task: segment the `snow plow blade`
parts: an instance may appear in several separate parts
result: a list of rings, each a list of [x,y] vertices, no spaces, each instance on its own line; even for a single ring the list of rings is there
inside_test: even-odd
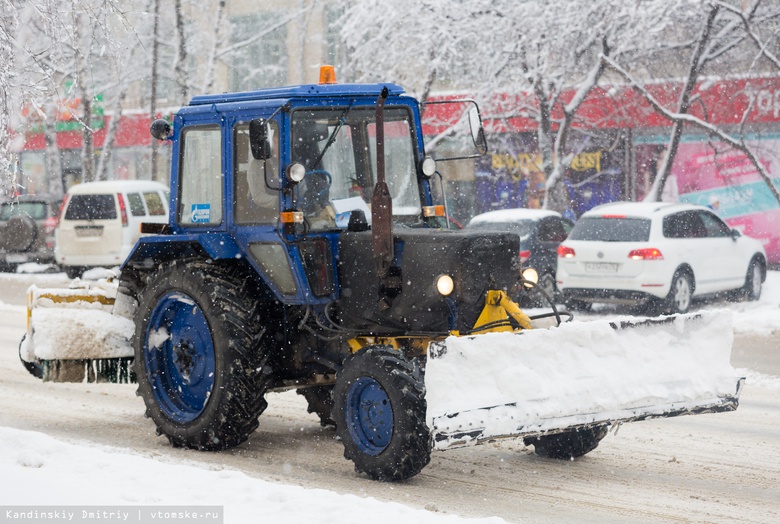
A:
[[[27,291],[27,331],[19,345],[19,354],[23,365],[31,374],[44,381],[59,382],[103,382],[126,383],[136,381],[132,369],[133,352],[130,341],[134,333],[134,322],[127,318],[112,314],[117,293],[117,285],[115,280],[103,280],[92,284],[78,281],[70,288],[55,288],[43,289],[33,285]]]
[[[722,310],[653,319],[629,319],[566,323],[556,328],[452,337],[431,344],[425,373],[428,425],[432,432],[435,449],[444,449],[504,438],[520,437],[529,438],[654,418],[736,410],[743,379],[738,377],[730,362],[733,333],[730,310]]]

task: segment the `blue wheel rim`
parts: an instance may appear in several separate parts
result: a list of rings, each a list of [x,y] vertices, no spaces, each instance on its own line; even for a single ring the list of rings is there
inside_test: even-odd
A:
[[[373,456],[378,455],[387,448],[393,435],[394,417],[392,406],[386,391],[376,380],[366,377],[361,377],[352,384],[347,393],[346,406],[346,415],[347,423],[351,437],[362,453]]]
[[[155,401],[166,416],[175,422],[184,423],[191,422],[203,412],[214,385],[215,365],[215,353],[213,341],[208,323],[201,309],[192,298],[181,292],[169,292],[160,298],[151,313],[144,339],[144,361],[147,375]]]

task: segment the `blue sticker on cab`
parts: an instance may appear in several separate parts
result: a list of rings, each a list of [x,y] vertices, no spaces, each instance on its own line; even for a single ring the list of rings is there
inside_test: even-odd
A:
[[[193,204],[191,212],[191,223],[210,223],[210,204]]]

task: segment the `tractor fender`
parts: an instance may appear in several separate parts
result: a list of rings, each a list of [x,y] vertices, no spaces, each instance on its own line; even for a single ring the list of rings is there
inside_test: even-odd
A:
[[[205,233],[203,234],[169,235],[159,235],[143,237],[137,242],[122,266],[123,271],[126,267],[140,269],[151,269],[169,260],[193,257],[216,260],[241,258],[243,254],[231,236],[226,233]]]

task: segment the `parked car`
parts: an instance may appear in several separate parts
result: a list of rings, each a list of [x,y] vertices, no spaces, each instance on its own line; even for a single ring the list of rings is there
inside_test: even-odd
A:
[[[583,308],[594,302],[622,303],[642,306],[647,313],[684,313],[690,308],[692,299],[728,292],[731,297],[746,297],[750,300],[758,300],[766,274],[766,255],[760,242],[731,228],[711,210],[705,207],[687,204],[619,202],[596,207],[582,215],[567,239],[558,249],[557,285],[568,305]]]
[[[495,230],[516,232],[520,237],[520,257],[523,268],[532,268],[536,270],[539,276],[539,285],[550,297],[556,297],[556,279],[557,249],[560,243],[566,239],[573,226],[573,222],[563,217],[557,212],[549,210],[518,208],[492,211],[477,215],[468,222],[466,229],[476,229]]]
[[[61,199],[51,195],[21,195],[8,198],[0,202],[0,270],[14,272],[19,264],[34,262],[45,264],[54,263],[54,231],[60,206]]]
[[[55,231],[55,256],[57,263],[61,265],[71,279],[80,276],[85,269],[93,267],[111,267],[119,265],[124,261],[140,236],[140,223],[145,222],[167,223],[168,219],[168,187],[156,182],[138,180],[128,181],[105,181],[79,184],[72,187],[66,193],[58,226]]]

